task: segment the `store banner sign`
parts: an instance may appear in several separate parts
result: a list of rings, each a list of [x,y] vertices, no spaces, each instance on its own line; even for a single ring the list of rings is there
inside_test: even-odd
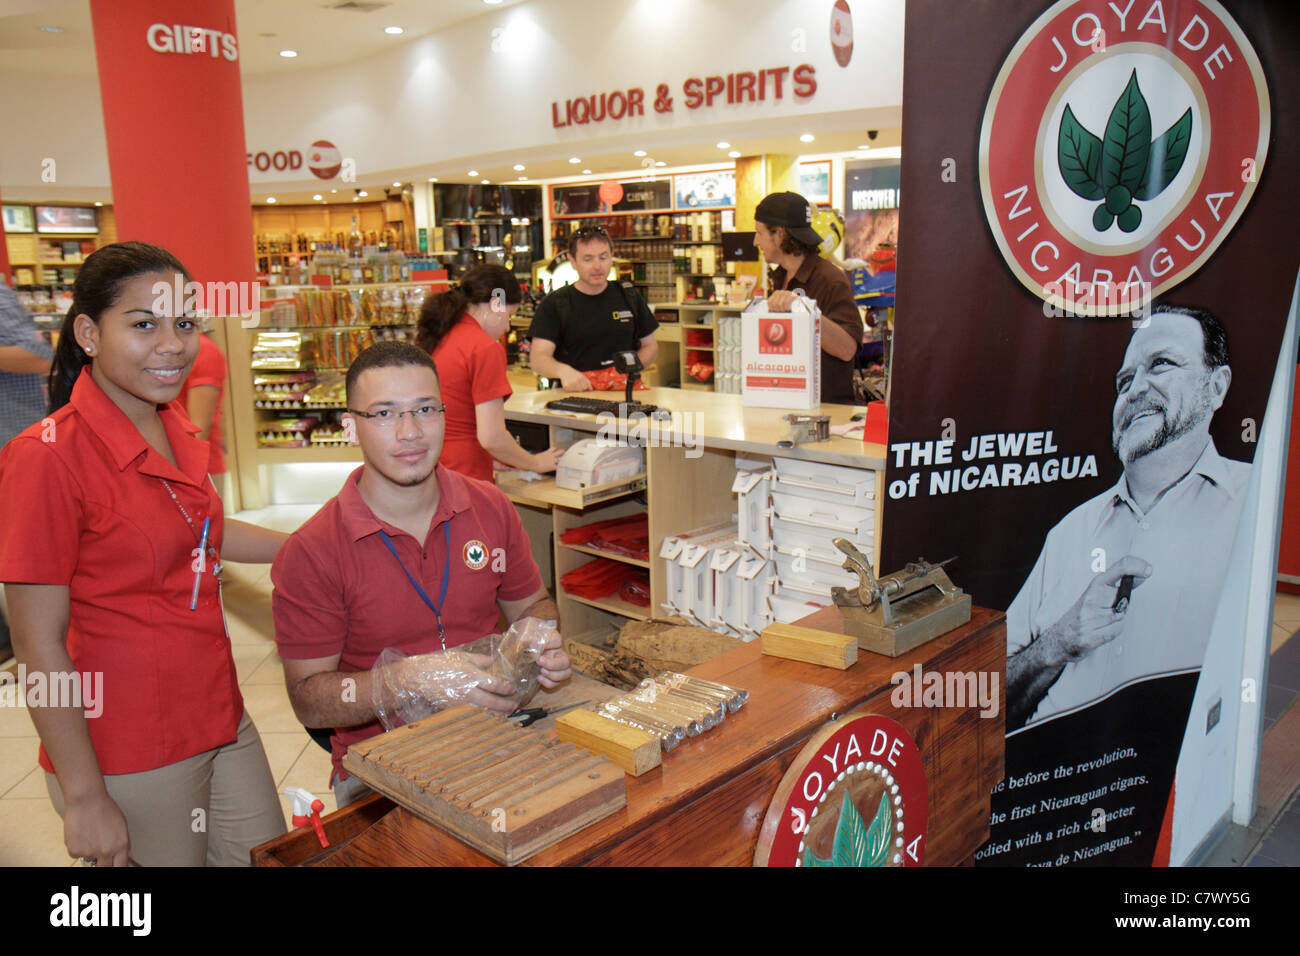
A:
[[[676,88],[661,82],[651,91],[641,87],[598,92],[551,102],[552,125],[555,129],[617,121],[650,115],[674,114],[678,106],[688,110],[759,103],[778,104],[788,99],[798,102],[810,102],[817,90],[816,67],[804,63],[793,67],[783,66],[687,78]]]
[[[1207,830],[1194,781],[1230,775],[1236,721],[1258,715],[1230,692],[1203,708],[1197,692],[1300,265],[1294,235],[1300,74],[1293,52],[1300,20],[1294,8],[1232,0],[915,1],[907,4],[902,184],[908,193],[906,246],[900,257],[882,567],[898,567],[922,554],[958,555],[950,573],[978,604],[1007,611],[1006,776],[994,795],[989,840],[976,859],[991,865],[1148,865],[1182,861]],[[1185,845],[1171,858],[1171,835],[1182,832]],[[851,209],[859,187],[846,183]]]
[[[676,207],[680,209],[731,207],[735,206],[736,187],[734,169],[701,173],[681,174],[674,175]]]

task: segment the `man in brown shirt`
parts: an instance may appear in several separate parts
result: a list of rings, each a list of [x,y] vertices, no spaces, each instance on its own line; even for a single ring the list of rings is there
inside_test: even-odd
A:
[[[755,245],[769,264],[776,267],[769,274],[768,308],[773,311],[789,311],[798,289],[816,302],[822,313],[821,361],[822,403],[855,404],[852,376],[853,360],[863,340],[863,323],[847,276],[843,270],[819,256],[821,238],[811,226],[811,208],[805,198],[794,192],[771,193],[761,201],[755,211]]]

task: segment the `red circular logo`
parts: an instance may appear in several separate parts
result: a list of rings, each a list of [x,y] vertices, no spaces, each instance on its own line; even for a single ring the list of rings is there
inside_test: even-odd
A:
[[[1023,34],[1004,63],[988,99],[980,139],[980,182],[986,217],[1004,259],[1024,286],[1062,312],[1084,315],[1127,315],[1190,276],[1210,257],[1244,212],[1264,164],[1270,128],[1270,99],[1259,60],[1241,29],[1214,0],[1191,0],[1174,5],[1136,4],[1122,10],[1104,0],[1059,0]]]
[[[760,866],[917,866],[922,865],[928,812],[928,795],[921,754],[907,731],[895,721],[879,715],[850,715],[823,728],[807,743],[784,776],[770,804],[760,832],[754,863]]]
[[[311,172],[319,178],[328,180],[337,175],[341,168],[342,160],[341,155],[337,147],[329,141],[319,140],[312,143],[308,152],[308,166]]]
[[[852,16],[847,0],[836,0],[832,8],[830,30],[830,38],[832,50],[836,61],[841,67],[847,67],[852,57],[853,49]]]

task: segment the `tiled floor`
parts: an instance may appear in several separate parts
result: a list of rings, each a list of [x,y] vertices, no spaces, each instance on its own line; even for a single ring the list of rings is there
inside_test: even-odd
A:
[[[248,710],[258,727],[288,822],[292,808],[282,789],[298,785],[320,797],[329,813],[336,807],[328,785],[330,756],[309,738],[294,715],[285,690],[281,666],[272,638],[269,565],[227,565],[223,597],[240,687]],[[62,823],[49,804],[43,774],[36,762],[38,739],[26,709],[0,706],[0,866],[29,865],[69,865],[63,845]],[[1300,640],[1287,640],[1300,629],[1300,596],[1278,595],[1275,603],[1266,715],[1270,727],[1300,693]],[[1300,866],[1300,807],[1294,800],[1263,837],[1247,866]],[[245,512],[240,518],[283,530],[293,530],[316,510],[314,506],[279,506],[259,512]]]

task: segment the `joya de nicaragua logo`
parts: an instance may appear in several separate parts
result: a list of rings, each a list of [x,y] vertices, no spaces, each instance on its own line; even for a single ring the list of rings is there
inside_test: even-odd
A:
[[[1160,0],[1057,0],[1017,40],[991,86],[979,137],[980,188],[987,222],[1000,252],[1017,279],[1044,302],[1045,315],[1140,315],[1154,299],[1194,274],[1224,241],[1244,212],[1265,164],[1271,119],[1269,94],[1259,60],[1243,31],[1215,0],[1184,0],[1174,6]]]
[[[823,859],[814,854],[812,846],[804,842],[798,865],[809,867],[882,867],[889,864],[894,832],[892,809],[901,805],[896,786],[891,783],[894,793],[884,792],[877,797],[876,809],[869,826],[859,811],[848,786],[842,787],[830,858]],[[897,862],[901,862],[901,853],[896,853]],[[873,765],[862,769],[869,771],[875,769]]]
[[[1102,138],[1097,137],[1079,122],[1067,103],[1060,125],[1058,139],[1058,162],[1061,176],[1072,191],[1084,200],[1103,200],[1092,215],[1093,227],[1104,233],[1115,222],[1124,233],[1134,232],[1142,222],[1142,211],[1135,201],[1148,201],[1159,195],[1179,173],[1186,157],[1192,130],[1192,111],[1190,106],[1176,122],[1155,141],[1151,141],[1152,122],[1149,108],[1139,86],[1135,68],[1126,86],[1113,106]]]
[[[928,811],[927,785],[920,751],[906,729],[895,721],[877,714],[851,714],[823,727],[807,742],[786,772],[769,805],[760,832],[754,858],[755,865],[810,867],[843,866],[917,866],[923,863]]]

